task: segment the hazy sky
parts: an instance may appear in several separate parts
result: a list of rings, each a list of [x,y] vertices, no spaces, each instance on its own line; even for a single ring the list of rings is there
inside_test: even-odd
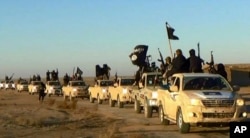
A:
[[[249,63],[250,56],[249,52],[250,36],[250,23],[249,0],[232,1],[224,0],[120,0],[0,0],[0,79],[3,79],[5,75],[10,75],[15,72],[14,78],[27,77],[37,73],[44,77],[47,70],[59,69],[59,76],[64,76],[66,72],[72,74],[73,68],[79,66],[83,71],[83,76],[95,76],[95,65],[99,65],[108,64],[111,68],[111,76],[118,72],[118,75],[133,75],[138,68],[131,63],[129,56],[135,46],[139,44],[145,44],[149,46],[148,55],[152,55],[152,61],[156,61],[157,65],[161,64],[156,60],[159,58],[158,49],[159,47],[164,57],[170,56],[170,52],[165,25],[166,20],[175,30],[174,34],[178,36],[180,40],[175,40],[171,41],[173,52],[178,48],[182,49],[185,56],[188,57],[188,51],[192,48],[197,49],[197,43],[200,42],[201,56],[205,61],[210,61],[210,51],[213,51],[214,57],[216,63]]]

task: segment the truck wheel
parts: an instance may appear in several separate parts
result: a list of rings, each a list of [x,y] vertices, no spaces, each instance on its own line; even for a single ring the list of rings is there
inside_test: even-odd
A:
[[[117,103],[117,104],[119,108],[123,108],[124,107],[124,103],[120,101],[120,98],[118,96]]]
[[[115,105],[115,101],[111,99],[113,98],[109,97],[109,103],[110,107],[114,107]]]
[[[149,104],[148,106],[148,101],[146,100],[144,104],[144,114],[146,118],[151,118],[153,113],[152,110],[152,108]]]
[[[159,106],[159,113],[160,123],[164,125],[169,125],[170,123],[170,121],[164,118],[165,115],[164,114],[163,107],[161,106]]]
[[[180,108],[177,113],[177,117],[176,122],[177,120],[177,126],[179,127],[179,131],[182,133],[188,133],[190,129],[190,124],[184,122],[182,112]]]
[[[102,100],[100,98],[98,94],[97,100],[98,104],[102,104]]]
[[[94,103],[94,100],[91,94],[90,95],[89,97],[90,103]]]
[[[136,99],[135,98],[134,107],[136,113],[141,113],[141,107],[139,101]]]

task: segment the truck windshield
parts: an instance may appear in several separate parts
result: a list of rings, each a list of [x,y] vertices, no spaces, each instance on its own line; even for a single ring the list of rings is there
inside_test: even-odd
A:
[[[135,80],[136,79],[121,79],[121,85],[124,86],[129,86],[134,84]]]
[[[147,86],[162,86],[163,82],[162,84],[163,79],[162,76],[158,75],[148,75],[147,78]]]
[[[101,81],[100,84],[100,86],[113,86],[113,81]]]
[[[57,81],[53,82],[49,82],[49,85],[53,85],[57,86],[61,84]]]
[[[33,85],[40,85],[42,83],[39,81],[35,82],[33,82]]]
[[[183,82],[184,84],[183,90],[221,90],[232,91],[232,87],[231,89],[230,85],[224,78],[220,77],[215,77],[203,76],[201,77],[185,77]]]
[[[78,81],[80,82],[72,82],[72,86],[85,86],[85,83],[83,82]]]
[[[29,83],[27,81],[24,81],[19,84],[26,85]]]

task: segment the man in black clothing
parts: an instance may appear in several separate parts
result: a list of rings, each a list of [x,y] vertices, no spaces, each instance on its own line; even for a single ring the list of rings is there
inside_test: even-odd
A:
[[[189,67],[189,72],[199,73],[203,72],[202,69],[202,59],[199,57],[195,55],[195,50],[193,49],[192,48],[189,52],[190,56],[187,60],[188,63],[187,63]]]
[[[42,81],[39,88],[39,102],[43,102],[45,95],[45,91],[46,87],[44,83]]]
[[[225,66],[221,63],[220,62],[217,66],[217,73],[221,75],[222,76],[227,80],[227,73],[225,69]]]
[[[186,59],[184,55],[183,55],[181,50],[179,49],[177,49],[176,52],[176,58],[173,59],[172,64],[172,69],[167,73],[167,77],[171,76],[176,73],[181,73],[188,72],[187,60]]]

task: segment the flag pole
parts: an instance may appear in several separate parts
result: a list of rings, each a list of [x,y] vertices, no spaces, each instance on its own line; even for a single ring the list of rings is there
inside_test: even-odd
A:
[[[173,59],[173,55],[172,48],[171,44],[170,39],[168,39],[169,43],[170,50],[172,59]]]
[[[168,23],[166,21],[166,27],[168,38],[169,46],[172,59],[173,59],[173,55],[171,43],[169,37],[168,31],[167,26],[168,28]]]

